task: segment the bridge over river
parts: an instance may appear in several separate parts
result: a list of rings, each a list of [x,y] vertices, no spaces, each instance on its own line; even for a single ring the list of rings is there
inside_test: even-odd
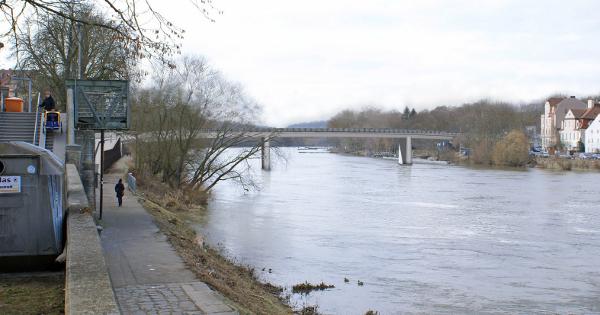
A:
[[[396,139],[400,140],[398,153],[399,164],[412,164],[412,139],[447,140],[452,140],[460,134],[447,132],[427,130],[414,130],[382,128],[249,128],[231,131],[234,133],[243,133],[246,137],[262,138],[262,168],[266,170],[270,170],[270,139],[277,138],[381,138]],[[200,136],[207,138],[214,138],[223,132],[218,130],[206,129],[201,132]]]

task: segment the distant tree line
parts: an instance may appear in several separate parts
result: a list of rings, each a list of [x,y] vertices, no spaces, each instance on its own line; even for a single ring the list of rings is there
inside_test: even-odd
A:
[[[543,102],[526,104],[514,104],[506,102],[495,102],[487,100],[481,100],[473,103],[466,103],[459,106],[439,106],[430,110],[415,111],[405,107],[403,111],[393,110],[385,110],[375,107],[369,107],[359,110],[343,110],[331,118],[328,123],[328,127],[335,128],[382,128],[413,129],[458,132],[463,135],[458,141],[464,146],[472,149],[474,160],[478,163],[488,164],[493,162],[492,152],[497,141],[513,130],[523,130],[525,126],[539,126],[540,115],[543,109]],[[336,144],[346,151],[356,151],[363,150],[386,151],[393,150],[395,145],[392,140],[362,139],[349,139],[340,141]],[[416,145],[434,145],[430,142],[425,143],[416,142]]]

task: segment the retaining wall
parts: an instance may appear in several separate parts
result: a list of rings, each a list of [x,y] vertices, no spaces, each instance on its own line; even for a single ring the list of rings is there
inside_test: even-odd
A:
[[[67,199],[67,247],[66,270],[65,301],[65,314],[120,314],[112,287],[104,257],[100,240],[94,220],[91,214],[87,197],[77,169],[74,164],[66,164]]]

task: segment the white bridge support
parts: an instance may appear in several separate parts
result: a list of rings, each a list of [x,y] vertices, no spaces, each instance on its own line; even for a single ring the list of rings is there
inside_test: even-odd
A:
[[[261,155],[262,169],[268,171],[270,171],[271,167],[270,156],[270,142],[269,140],[265,138],[261,138],[262,147],[261,148]]]
[[[398,163],[404,165],[411,165],[412,163],[412,144],[411,137],[407,137],[405,138],[400,138],[398,152]]]

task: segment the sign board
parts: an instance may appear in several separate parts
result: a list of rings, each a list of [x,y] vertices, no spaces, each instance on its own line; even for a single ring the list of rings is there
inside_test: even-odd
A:
[[[0,176],[0,194],[11,193],[20,193],[21,191],[21,177],[19,176]]]
[[[77,129],[102,130],[128,130],[130,125],[129,86],[128,81],[122,80],[66,80],[66,89],[73,89],[74,121]]]

